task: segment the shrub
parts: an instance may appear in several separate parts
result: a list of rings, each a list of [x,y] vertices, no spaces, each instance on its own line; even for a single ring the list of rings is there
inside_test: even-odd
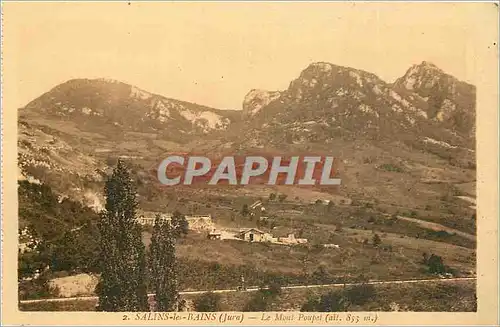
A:
[[[203,294],[194,301],[194,306],[196,311],[201,312],[214,312],[221,311],[220,299],[220,295],[212,292],[208,292]]]
[[[281,194],[278,196],[278,200],[281,202],[283,202],[287,197],[287,195],[285,194]]]
[[[324,266],[320,266],[312,273],[311,278],[311,282],[316,284],[320,284],[327,283],[331,282],[331,277],[327,271],[326,270]]]
[[[268,294],[268,293],[261,289],[257,292],[255,294],[245,306],[244,310],[242,311],[250,312],[254,312],[267,311],[268,307],[270,303],[270,298]]]
[[[268,285],[266,288],[263,284],[257,293],[250,300],[245,306],[244,311],[254,312],[263,311],[267,311],[272,301],[276,299],[281,293],[281,287],[285,282],[281,276],[268,277]]]
[[[453,235],[443,230],[439,230],[441,231],[428,231],[427,235],[428,234],[430,236],[434,236],[440,238],[447,238]]]
[[[320,307],[320,299],[318,298],[313,297],[309,297],[307,301],[303,304],[300,310],[302,312],[311,312],[318,311],[319,305]]]
[[[302,306],[300,311],[305,312],[336,312],[347,311],[349,305],[343,293],[338,291],[332,291],[323,295],[318,299],[310,299]]]
[[[372,241],[374,247],[378,247],[381,243],[381,239],[379,235],[375,233],[373,236]]]
[[[383,165],[379,166],[379,169],[386,171],[393,172],[397,172],[402,173],[403,171],[404,170],[400,167],[396,165],[392,164],[381,164]]]
[[[357,285],[350,287],[345,290],[345,295],[347,299],[351,304],[360,305],[365,304],[376,296],[375,286],[368,284],[363,284],[361,285]]]
[[[438,274],[445,273],[450,270],[449,267],[445,266],[442,257],[432,254],[429,256],[426,255],[428,254],[424,254],[424,262],[428,267],[428,271],[431,273]]]
[[[21,300],[28,299],[36,299],[58,297],[59,295],[59,290],[55,287],[51,286],[47,277],[43,273],[39,278],[28,280],[24,280],[19,283],[19,296]]]

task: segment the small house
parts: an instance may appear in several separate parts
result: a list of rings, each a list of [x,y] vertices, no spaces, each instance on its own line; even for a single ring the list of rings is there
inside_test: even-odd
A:
[[[251,242],[263,242],[267,241],[268,237],[267,238],[268,234],[264,232],[254,228],[249,228],[251,229],[244,230],[239,232],[238,236],[243,240]]]

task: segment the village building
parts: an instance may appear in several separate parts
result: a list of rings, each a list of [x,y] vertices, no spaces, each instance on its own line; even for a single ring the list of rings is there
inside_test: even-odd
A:
[[[312,204],[316,204],[329,205],[330,203],[334,204],[335,203],[331,200],[327,199],[319,199],[309,202]]]
[[[208,239],[215,240],[221,240],[222,238],[222,232],[214,230],[210,232],[209,232],[207,236]]]
[[[197,231],[206,230],[213,230],[214,224],[211,215],[185,215],[190,230],[199,230]],[[160,221],[164,222],[167,221],[171,221],[173,215],[169,213],[145,212],[141,212],[136,220],[140,224],[144,226],[153,226],[157,215],[160,214]]]
[[[303,238],[295,238],[294,234],[288,234],[288,236],[286,237],[279,237],[277,241],[285,244],[304,244],[308,242],[308,240]]]
[[[242,231],[238,234],[238,237],[243,240],[250,242],[267,242],[271,241],[272,236],[269,234],[254,228],[250,228]]]

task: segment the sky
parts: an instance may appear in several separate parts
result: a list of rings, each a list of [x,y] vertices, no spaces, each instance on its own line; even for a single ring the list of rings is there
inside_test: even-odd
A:
[[[474,43],[475,28],[494,4],[454,3],[258,3],[187,2],[169,3],[42,3],[27,3],[3,3],[4,33],[3,68],[11,87],[9,105],[19,108],[59,84],[73,78],[112,78],[164,96],[223,109],[240,109],[245,95],[252,89],[283,90],[312,62],[327,62],[369,71],[390,82],[403,75],[411,65],[428,60],[457,78],[475,84]]]

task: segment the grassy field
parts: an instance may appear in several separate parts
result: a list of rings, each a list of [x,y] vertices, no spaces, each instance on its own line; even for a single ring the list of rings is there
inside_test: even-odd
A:
[[[474,276],[475,267],[475,250],[434,241],[404,237],[398,234],[386,233],[380,234],[381,244],[375,248],[372,243],[373,231],[344,228],[340,231],[334,232],[330,240],[341,248],[325,248],[315,245],[306,245],[290,246],[266,243],[251,243],[234,240],[208,240],[203,233],[191,233],[177,244],[176,253],[178,259],[179,291],[226,289],[234,289],[240,285],[241,276],[245,277],[246,286],[258,286],[278,278],[288,285],[295,285],[352,282],[358,280],[394,280],[436,278],[437,276],[429,273],[426,266],[422,263],[423,253],[432,253],[442,257],[445,264],[454,270],[454,275],[458,277]],[[61,296],[92,295],[95,285],[87,285],[90,276],[84,274],[77,276],[67,276],[57,282]],[[146,244],[149,233],[143,232]],[[327,230],[330,226],[323,226],[322,230]],[[75,277],[79,282],[74,282]]]
[[[438,281],[419,284],[389,285],[375,285],[375,292],[368,302],[362,305],[352,305],[348,311],[416,311],[437,312],[442,311],[467,312],[476,311],[477,306],[476,297],[475,283],[470,281],[450,282],[444,283]],[[304,302],[308,299],[317,297],[339,288],[327,287],[323,288],[299,289],[290,289],[282,290],[280,294],[268,307],[265,311],[299,311]],[[42,302],[26,304],[20,304],[20,310],[25,311],[94,311],[97,300],[77,300],[64,302]],[[234,292],[220,294],[221,311],[241,311],[256,292]],[[200,295],[184,295],[182,296],[189,304]]]
[[[339,232],[333,232],[329,242],[340,245],[339,249],[308,245],[289,246],[265,243],[251,243],[233,240],[207,240],[204,234],[192,234],[177,245],[177,258],[190,262],[197,262],[202,266],[211,266],[215,265],[239,267],[243,274],[249,267],[264,274],[278,274],[302,279],[306,276],[310,276],[323,269],[325,273],[325,277],[334,280],[345,278],[354,278],[361,274],[372,280],[381,280],[415,278],[424,278],[428,275],[422,262],[423,253],[433,253],[442,257],[445,263],[456,270],[456,274],[460,276],[469,276],[470,272],[475,270],[475,250],[446,243],[408,237],[402,237],[398,234],[388,233],[380,233],[381,245],[375,248],[371,243],[374,233],[369,230],[346,229]],[[235,282],[221,271],[213,279],[227,280],[230,286]],[[193,271],[186,275],[192,279],[197,272]],[[324,226],[322,230],[327,230],[328,226]]]

